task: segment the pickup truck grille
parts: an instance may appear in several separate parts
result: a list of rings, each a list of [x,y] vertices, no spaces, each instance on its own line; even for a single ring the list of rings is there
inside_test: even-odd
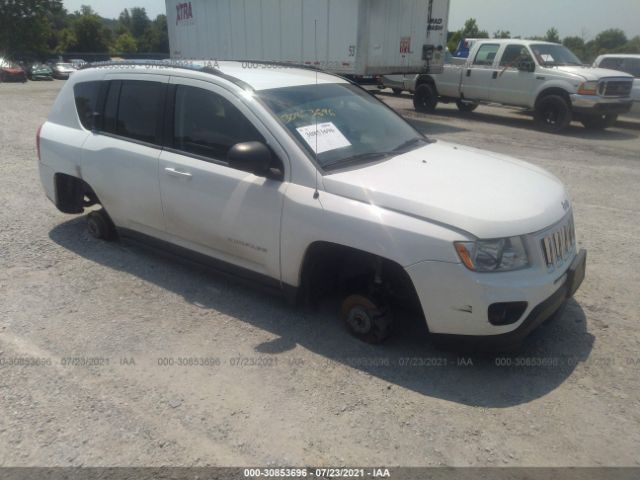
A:
[[[599,94],[606,97],[625,97],[630,96],[632,90],[633,82],[624,80],[605,80],[600,83],[599,88]]]
[[[562,264],[569,254],[573,249],[575,245],[575,235],[573,218],[571,216],[569,220],[546,235],[541,241],[542,249],[547,266],[552,267]]]

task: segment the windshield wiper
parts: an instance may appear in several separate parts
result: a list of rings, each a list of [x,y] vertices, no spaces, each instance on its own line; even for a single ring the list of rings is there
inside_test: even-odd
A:
[[[330,170],[336,167],[351,166],[360,163],[366,163],[377,160],[385,158],[393,154],[387,152],[367,152],[343,159],[342,159],[322,165],[323,170]]]
[[[409,140],[403,143],[397,147],[393,149],[390,153],[395,153],[400,152],[405,150],[409,151],[411,147],[419,143],[426,143],[428,142],[424,139],[419,137],[415,137],[415,138]]]

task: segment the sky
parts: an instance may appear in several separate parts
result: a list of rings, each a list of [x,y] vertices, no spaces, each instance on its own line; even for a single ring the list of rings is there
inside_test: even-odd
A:
[[[514,35],[527,36],[544,35],[549,28],[554,27],[558,29],[561,37],[578,35],[590,40],[601,31],[610,28],[622,28],[629,38],[640,34],[640,0],[458,0],[451,0],[451,9],[449,31],[459,30],[470,16],[476,19],[480,28],[487,31],[491,34],[500,29],[509,31]],[[116,18],[123,9],[138,6],[146,8],[148,15],[152,18],[161,13],[165,13],[165,0],[63,0],[66,8],[70,11],[78,10],[82,4],[88,4],[103,17]]]

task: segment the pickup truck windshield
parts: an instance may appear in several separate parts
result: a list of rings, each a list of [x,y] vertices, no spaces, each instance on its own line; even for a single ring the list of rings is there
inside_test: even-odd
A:
[[[400,117],[371,95],[356,86],[347,83],[294,86],[261,91],[257,93],[261,99],[312,155],[317,150],[317,161],[324,170],[338,169],[381,160],[408,151],[429,141]]]
[[[555,66],[578,65],[583,65],[580,59],[576,56],[568,49],[562,45],[550,44],[532,44],[531,49],[541,66]]]

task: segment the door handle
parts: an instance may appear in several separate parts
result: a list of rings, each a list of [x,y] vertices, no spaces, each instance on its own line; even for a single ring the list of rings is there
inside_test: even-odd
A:
[[[497,79],[498,73],[497,71],[494,71],[492,75],[493,80],[494,79]]]
[[[466,73],[466,76],[469,77],[471,76],[471,69],[468,69]]]
[[[177,170],[173,168],[168,167],[164,169],[166,170],[165,171],[168,175],[176,177],[191,178],[192,174],[188,172],[185,172]]]

